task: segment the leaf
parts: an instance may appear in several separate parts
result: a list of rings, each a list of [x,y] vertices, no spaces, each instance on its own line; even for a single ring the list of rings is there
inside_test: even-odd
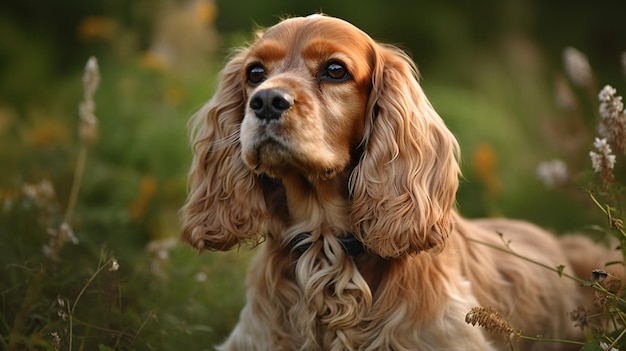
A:
[[[581,351],[605,351],[601,348],[599,340],[594,340],[584,345],[580,350]]]
[[[99,351],[115,351],[114,349],[108,346],[101,344],[98,345]]]
[[[564,270],[565,266],[564,265],[560,265],[556,267],[558,275],[560,276],[558,277],[562,277]]]

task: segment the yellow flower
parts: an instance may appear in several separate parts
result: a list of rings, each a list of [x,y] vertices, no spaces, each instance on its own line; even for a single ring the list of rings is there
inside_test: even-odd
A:
[[[33,129],[31,133],[31,141],[35,146],[43,148],[64,142],[68,139],[68,128],[57,120],[47,119],[46,120],[38,121]]]
[[[113,19],[101,16],[88,16],[83,18],[77,29],[79,38],[85,40],[105,40],[112,39],[117,29],[117,22]]]
[[[148,207],[152,200],[157,190],[158,186],[156,179],[152,175],[147,175],[142,178],[139,185],[138,194],[135,200],[131,203],[129,207],[129,211],[131,218],[137,221],[141,221],[144,217]]]
[[[200,22],[204,24],[212,23],[217,13],[217,8],[212,0],[199,0],[196,5],[196,9],[197,17]]]
[[[157,71],[163,71],[169,66],[168,62],[168,58],[161,54],[153,50],[151,50],[144,53],[141,58],[140,62],[141,66],[145,67],[145,68]]]
[[[498,165],[497,153],[493,145],[486,142],[482,142],[473,150],[473,167],[478,178],[485,186],[490,195],[497,195],[500,191],[500,182],[497,169]]]

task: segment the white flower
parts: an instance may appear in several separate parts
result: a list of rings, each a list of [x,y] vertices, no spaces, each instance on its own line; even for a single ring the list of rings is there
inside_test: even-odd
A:
[[[610,145],[608,145],[607,140],[604,138],[601,139],[596,137],[593,144],[595,148],[603,154],[607,155],[612,153],[612,151]]]
[[[593,76],[591,68],[587,58],[582,52],[572,47],[566,47],[563,53],[563,58],[565,70],[572,82],[581,87],[590,86],[593,80]]]
[[[62,237],[64,240],[72,242],[74,244],[78,244],[79,242],[78,238],[75,235],[72,228],[65,222],[63,222],[60,227],[59,232],[59,234],[63,236]]]
[[[602,350],[609,351],[620,351],[617,348],[613,347],[612,346],[609,350],[609,346],[608,344],[604,342],[600,342],[600,347]]]
[[[58,333],[56,332],[51,332],[52,342],[52,344],[55,350],[57,350],[60,348],[61,340]]]
[[[598,95],[598,99],[602,102],[608,101],[617,93],[616,89],[609,85],[605,85]]]
[[[120,267],[118,262],[117,259],[113,258],[111,262],[111,268],[110,266],[109,271],[117,271],[119,268]]]
[[[596,138],[594,143],[594,147],[600,152],[598,153],[592,151],[589,153],[592,163],[593,170],[597,173],[601,173],[605,168],[612,170],[614,167],[616,160],[615,155],[611,155],[612,151],[605,138],[602,139]]]
[[[566,183],[569,177],[567,166],[564,161],[556,159],[554,160],[541,162],[537,167],[536,172],[537,177],[540,179],[547,188],[553,188]]]
[[[198,282],[206,282],[208,278],[207,274],[203,272],[198,272],[195,277],[195,280]]]
[[[624,111],[624,106],[621,96],[616,96],[616,89],[608,85],[606,85],[597,96],[600,101],[599,112],[601,119],[598,125],[598,133],[603,137],[607,139],[609,143],[615,147],[618,152],[626,152],[626,111]]]
[[[624,107],[621,96],[614,96],[618,92],[614,88],[607,84],[600,92],[598,95],[599,102],[600,100],[599,112],[602,119],[610,119],[615,118],[623,111]]]

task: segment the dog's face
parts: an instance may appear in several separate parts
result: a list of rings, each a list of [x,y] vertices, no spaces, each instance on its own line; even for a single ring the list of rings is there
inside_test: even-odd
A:
[[[222,71],[216,93],[192,119],[194,158],[190,174],[190,196],[183,210],[183,238],[200,249],[226,250],[246,240],[254,241],[272,225],[274,233],[292,232],[285,230],[288,225],[302,225],[344,232],[349,230],[372,252],[380,256],[393,258],[432,249],[441,249],[452,226],[451,211],[458,182],[458,144],[428,101],[417,80],[417,69],[408,55],[394,47],[378,43],[346,21],[320,15],[287,19],[259,34],[253,43],[241,49],[228,62]],[[273,183],[260,175],[268,175],[281,181]],[[287,196],[287,206],[274,200]]]
[[[323,16],[314,15],[304,18],[296,18],[283,21],[263,33],[250,47],[244,60],[241,73],[242,84],[245,88],[245,114],[242,122],[240,138],[243,161],[254,171],[276,177],[283,177],[290,172],[296,171],[310,178],[327,179],[342,171],[350,162],[352,152],[361,142],[364,132],[365,116],[372,83],[373,43],[367,35],[347,22]]]

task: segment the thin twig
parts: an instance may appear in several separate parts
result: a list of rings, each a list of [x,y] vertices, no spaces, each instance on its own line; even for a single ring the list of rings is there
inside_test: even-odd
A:
[[[526,261],[542,267],[556,273],[560,276],[562,276],[572,280],[584,286],[589,286],[595,290],[611,297],[615,299],[622,304],[626,304],[626,303],[623,299],[607,290],[597,282],[590,283],[590,282],[564,272],[561,266],[557,267],[553,267],[544,263],[535,260],[517,253],[514,251],[505,243],[506,247],[502,247],[486,242],[472,238],[467,238],[467,240],[475,243],[489,247],[502,252],[507,253]]]
[[[85,144],[81,144],[79,150],[71,189],[68,203],[64,218],[64,222],[70,224],[73,217],[76,206],[84,172],[87,159],[88,152],[88,148]]]

